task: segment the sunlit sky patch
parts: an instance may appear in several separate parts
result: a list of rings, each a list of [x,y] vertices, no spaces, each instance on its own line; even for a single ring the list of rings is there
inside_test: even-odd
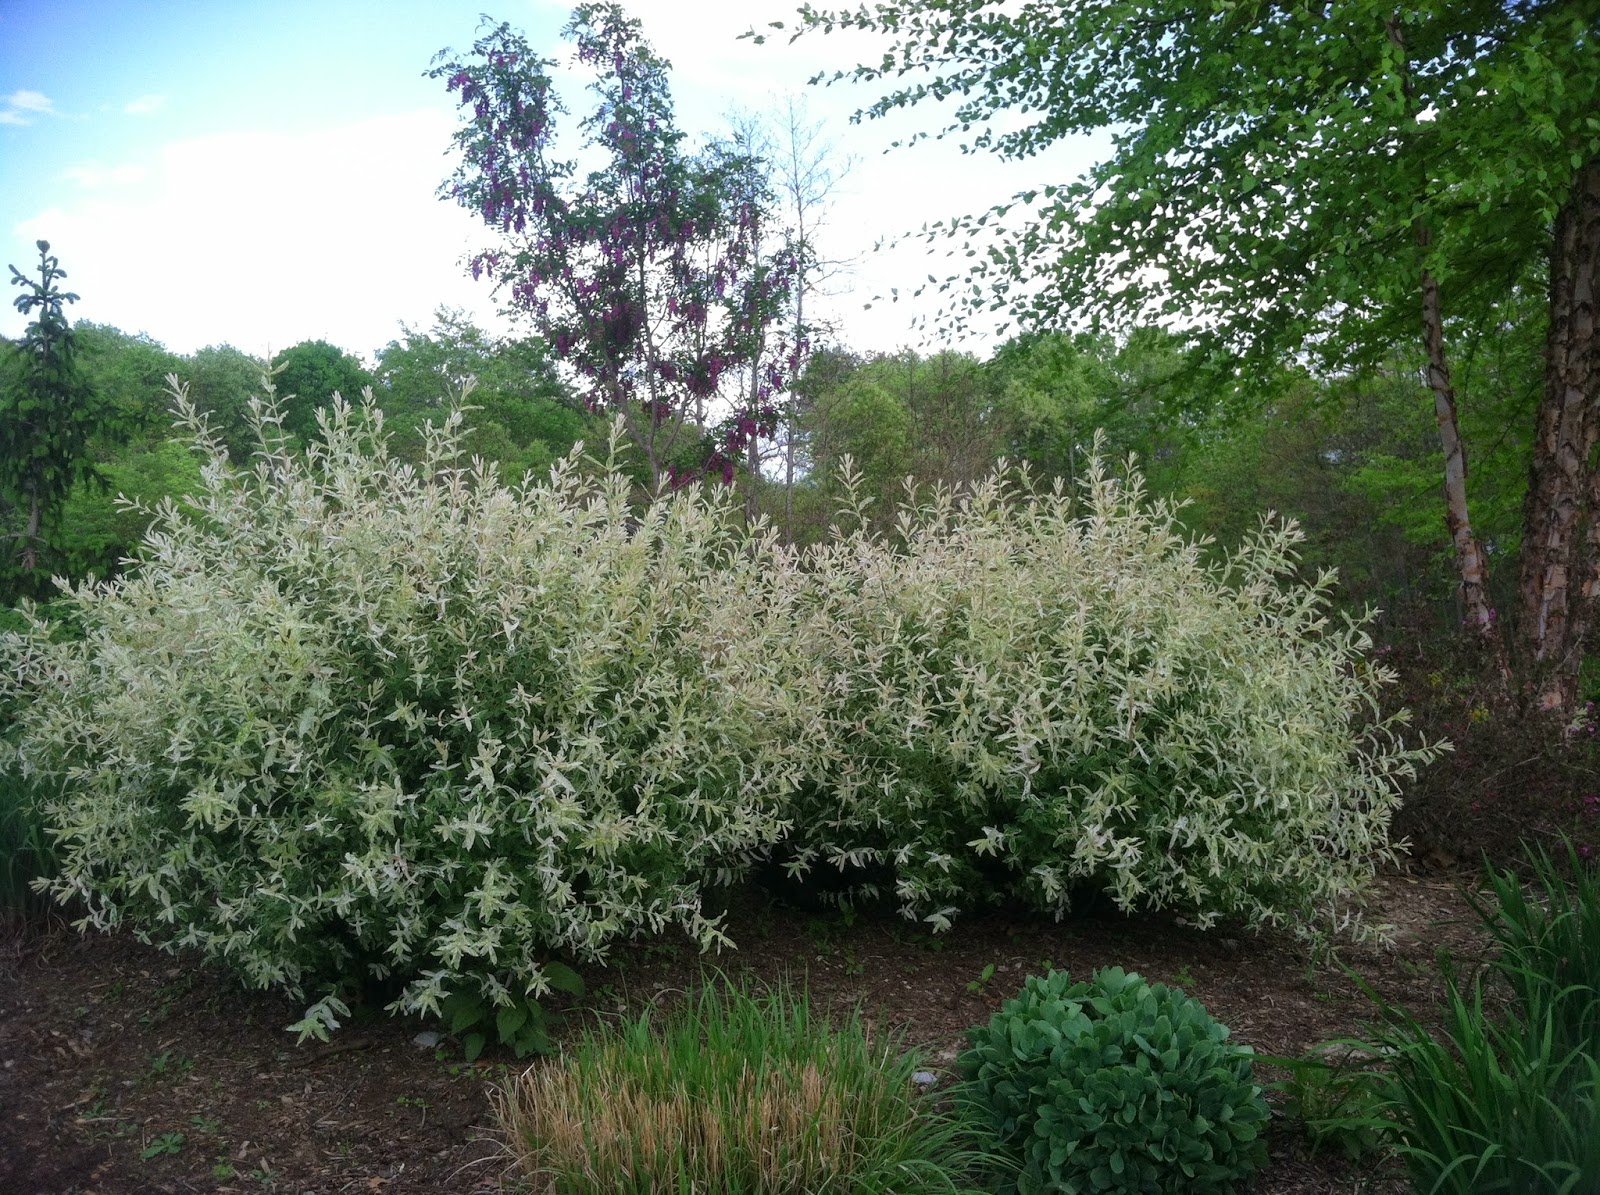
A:
[[[71,315],[149,334],[181,353],[221,342],[262,354],[314,337],[369,357],[407,325],[426,327],[438,306],[463,307],[489,328],[509,330],[487,285],[472,282],[461,265],[469,251],[494,243],[493,233],[435,192],[454,162],[447,150],[458,119],[441,83],[423,77],[433,55],[447,46],[466,51],[476,35],[485,0],[165,0],[0,0],[0,263],[32,268],[37,238],[49,239],[81,298]],[[951,141],[882,153],[896,136],[939,123],[932,107],[886,122],[850,125],[847,117],[866,96],[845,87],[806,87],[808,77],[874,55],[872,45],[836,35],[756,45],[737,36],[752,26],[793,17],[793,2],[636,0],[629,7],[670,62],[681,127],[694,134],[723,131],[730,111],[771,111],[785,94],[800,94],[852,169],[838,190],[821,246],[825,256],[855,260],[822,305],[851,347],[884,350],[922,342],[912,318],[934,312],[934,301],[864,304],[896,287],[904,294],[950,264],[919,242],[875,254],[873,244],[937,219],[986,207],[1021,189],[1072,178],[1090,164],[1082,145],[1024,164],[962,155]],[[490,10],[565,62],[567,4],[520,0]],[[0,333],[16,336],[24,324],[6,296]],[[991,342],[980,326],[963,343],[980,351]],[[575,80],[568,107],[583,111]]]

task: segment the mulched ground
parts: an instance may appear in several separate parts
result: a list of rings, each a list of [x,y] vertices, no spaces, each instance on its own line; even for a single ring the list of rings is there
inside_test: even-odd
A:
[[[412,1039],[429,1025],[362,1012],[328,1044],[297,1047],[283,1029],[300,1011],[282,999],[241,991],[194,959],[157,952],[124,935],[88,936],[38,924],[0,930],[0,1191],[12,1195],[144,1192],[484,1192],[515,1188],[496,1139],[489,1091],[521,1067],[507,1055],[464,1065],[453,1041],[422,1049]],[[949,1068],[969,1026],[985,1019],[1047,960],[1085,978],[1096,966],[1117,965],[1190,990],[1241,1040],[1268,1054],[1297,1054],[1320,1041],[1357,1032],[1371,1006],[1337,964],[1348,964],[1387,997],[1422,1011],[1438,1000],[1437,949],[1446,946],[1462,961],[1483,949],[1452,877],[1394,875],[1382,879],[1370,919],[1394,926],[1389,948],[1344,948],[1336,961],[1316,961],[1291,938],[1193,930],[1176,918],[1091,911],[1059,924],[993,914],[959,919],[951,932],[936,938],[888,913],[840,914],[788,908],[760,890],[742,890],[730,904],[730,928],[739,950],[704,959],[691,946],[665,941],[631,946],[605,968],[585,968],[589,994],[563,1021],[570,1032],[588,1017],[614,1017],[693,988],[707,966],[763,980],[804,979],[815,1004],[840,1009],[860,1001],[874,1023],[895,1025],[930,1053],[934,1069]],[[1267,1195],[1404,1191],[1393,1171],[1308,1153],[1293,1124],[1274,1122],[1270,1163],[1251,1190]]]

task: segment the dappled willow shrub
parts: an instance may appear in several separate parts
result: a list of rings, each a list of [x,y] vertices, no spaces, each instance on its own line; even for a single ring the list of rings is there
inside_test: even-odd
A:
[[[1268,523],[1220,565],[1182,537],[1168,505],[1146,502],[1137,476],[1120,482],[1095,463],[1079,493],[1024,493],[993,477],[962,502],[940,492],[901,514],[898,537],[847,533],[814,550],[792,614],[800,659],[811,663],[787,683],[800,735],[811,745],[795,810],[794,866],[889,867],[903,909],[939,925],[983,891],[1019,898],[1059,915],[1082,884],[1109,892],[1121,906],[1179,907],[1205,925],[1224,914],[1259,923],[1328,910],[1360,885],[1389,851],[1387,832],[1400,782],[1434,751],[1401,744],[1404,713],[1378,718],[1374,699],[1392,676],[1365,659],[1371,641],[1358,625],[1328,623],[1329,575],[1308,586],[1292,580],[1295,527]]]
[[[553,951],[594,958],[615,938],[676,925],[707,945],[720,935],[701,910],[700,882],[719,868],[735,868],[780,835],[798,747],[762,731],[741,691],[779,689],[784,656],[768,652],[771,583],[762,541],[746,543],[714,500],[687,493],[635,513],[618,470],[587,480],[574,456],[543,483],[511,488],[453,463],[458,420],[432,435],[420,470],[386,456],[379,412],[339,404],[303,457],[282,443],[266,410],[265,449],[249,472],[234,471],[221,444],[206,436],[205,488],[192,510],[162,509],[147,535],[143,564],[122,579],[69,591],[90,629],[81,643],[51,644],[45,624],[7,642],[1,686],[29,692],[18,753],[23,770],[64,775],[68,794],[50,810],[64,849],[57,895],[82,897],[96,927],[128,921],[150,940],[219,955],[253,984],[334,996],[313,1008],[304,1029],[333,1021],[340,981],[364,974],[404,981],[398,1008],[431,1010],[463,985],[498,1005],[543,991],[540,959]]]
[[[138,566],[112,582],[71,587],[61,602],[80,632],[59,637],[36,611],[27,630],[0,638],[0,706],[20,710],[9,762],[62,794],[48,808],[63,863],[52,892],[85,902],[87,925],[130,924],[159,944],[198,946],[254,983],[318,998],[300,1029],[324,1032],[348,983],[371,976],[397,985],[396,1009],[436,1011],[447,995],[508,1009],[544,992],[550,953],[598,959],[615,939],[677,926],[707,946],[721,937],[701,892],[774,850],[799,869],[819,861],[891,867],[904,911],[941,923],[990,883],[1059,912],[1076,881],[1106,886],[1119,900],[1270,920],[1345,896],[1384,854],[1396,780],[1420,757],[1367,708],[1386,675],[1363,664],[1364,635],[1324,625],[1324,589],[1287,580],[1291,532],[1267,529],[1224,569],[1206,567],[1160,508],[1095,469],[1078,508],[1063,493],[1028,497],[992,480],[961,504],[943,495],[905,512],[893,541],[854,531],[802,555],[741,524],[731,491],[696,487],[636,508],[622,473],[569,457],[544,481],[511,486],[458,462],[459,416],[431,435],[420,467],[387,456],[379,411],[339,403],[303,455],[288,448],[270,404],[257,410],[262,452],[241,472],[185,406],[206,458],[200,495],[156,512]]]

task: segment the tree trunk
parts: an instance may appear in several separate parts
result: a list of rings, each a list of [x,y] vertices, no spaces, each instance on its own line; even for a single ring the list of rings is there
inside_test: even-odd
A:
[[[1487,594],[1487,568],[1484,553],[1472,530],[1466,495],[1467,462],[1459,431],[1456,398],[1444,346],[1442,307],[1437,279],[1424,264],[1421,279],[1421,307],[1428,384],[1434,398],[1435,414],[1444,455],[1444,493],[1446,504],[1446,523],[1455,551],[1466,624],[1476,631],[1481,641],[1493,648],[1502,678],[1508,674],[1504,647]],[[1404,32],[1398,12],[1386,22],[1386,35],[1400,55],[1401,81],[1408,115],[1415,117],[1417,104]],[[1425,221],[1414,221],[1413,230],[1417,245],[1425,250],[1432,242],[1432,231]],[[1431,183],[1425,168],[1420,182],[1424,193]]]
[[[1600,421],[1600,339],[1596,335],[1596,288],[1600,265],[1600,157],[1580,168],[1570,197],[1557,214],[1551,248],[1545,378],[1524,515],[1524,542],[1519,583],[1522,639],[1532,669],[1530,693],[1540,709],[1568,713],[1576,703],[1578,673],[1600,583],[1600,528],[1594,515],[1600,510],[1600,478],[1591,461]]]
[[[1435,414],[1444,454],[1444,488],[1447,526],[1454,546],[1466,621],[1486,642],[1498,643],[1495,615],[1487,596],[1487,569],[1483,550],[1472,531],[1466,495],[1467,462],[1459,430],[1455,393],[1443,343],[1443,324],[1438,282],[1425,268],[1422,277],[1422,313],[1428,384],[1434,396]],[[1419,244],[1428,244],[1427,230],[1418,230]]]

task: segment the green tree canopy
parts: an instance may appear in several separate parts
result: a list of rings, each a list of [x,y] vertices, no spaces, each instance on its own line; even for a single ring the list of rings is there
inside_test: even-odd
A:
[[[443,308],[436,312],[434,326],[428,333],[403,326],[401,340],[392,341],[377,354],[378,397],[394,437],[393,448],[407,459],[421,459],[421,430],[428,421],[441,422],[451,402],[472,381],[465,451],[497,463],[507,479],[546,468],[581,438],[603,443],[606,434],[594,417],[581,410],[558,375],[546,342],[537,337],[501,340],[487,334],[461,312]]]
[[[1031,158],[1077,132],[1109,129],[1114,152],[1080,179],[1055,181],[982,213],[935,226],[932,234],[985,244],[965,278],[973,305],[1010,312],[1029,327],[1050,327],[1088,315],[1130,327],[1177,319],[1237,365],[1268,361],[1310,349],[1331,364],[1376,359],[1396,337],[1415,335],[1417,278],[1428,268],[1463,315],[1500,304],[1512,285],[1543,269],[1551,223],[1585,162],[1600,151],[1600,52],[1594,0],[1439,0],[1402,8],[1376,0],[1264,3],[1229,0],[1027,0],[889,0],[849,12],[802,8],[806,29],[865,28],[896,39],[883,61],[839,75],[872,82],[914,76],[865,110],[874,117],[927,100],[954,102],[945,132],[1008,158]]]
[[[205,417],[214,432],[227,447],[232,460],[237,464],[248,460],[255,443],[251,425],[250,400],[262,394],[262,377],[268,367],[264,361],[230,345],[203,347],[186,360],[177,371],[181,381],[188,385],[191,399],[197,411]]]
[[[954,101],[944,132],[1006,157],[1030,158],[1075,132],[1109,132],[1113,152],[1076,181],[1050,181],[986,212],[934,225],[929,238],[955,237],[974,265],[946,282],[972,307],[1004,312],[1033,328],[1079,321],[1124,328],[1152,321],[1184,329],[1201,360],[1230,384],[1250,385],[1288,357],[1336,369],[1371,365],[1417,326],[1443,452],[1444,500],[1468,622],[1499,653],[1498,617],[1489,597],[1487,557],[1468,513],[1466,456],[1447,346],[1465,332],[1493,328],[1527,285],[1544,286],[1549,299],[1545,373],[1522,537],[1518,619],[1531,690],[1545,707],[1570,708],[1600,575],[1600,559],[1587,547],[1600,477],[1589,458],[1600,416],[1600,352],[1595,295],[1600,265],[1600,6],[1591,0],[1435,0],[1407,8],[1376,0],[1131,0],[891,0],[853,10],[801,9],[804,30],[866,29],[893,39],[883,59],[834,76],[898,84],[865,111],[875,117],[927,100]]]
[[[373,385],[373,377],[357,358],[323,340],[308,340],[295,345],[275,355],[272,360],[284,429],[305,442],[317,437],[316,412],[330,405],[335,393],[353,403],[359,402],[364,389]]]

